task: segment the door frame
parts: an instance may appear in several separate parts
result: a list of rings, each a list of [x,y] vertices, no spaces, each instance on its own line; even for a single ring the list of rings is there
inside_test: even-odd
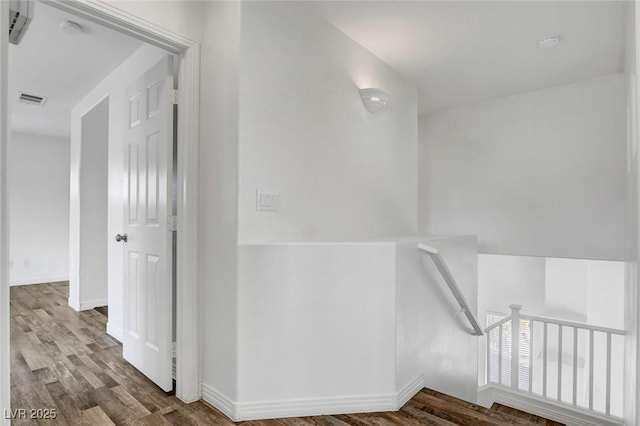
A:
[[[198,262],[198,169],[199,135],[200,43],[166,28],[151,23],[109,4],[99,1],[65,0],[43,0],[49,5],[100,24],[178,55],[180,59],[178,82],[180,93],[178,113],[178,195],[176,313],[176,396],[184,402],[192,402],[201,399],[199,345]],[[9,131],[8,94],[7,80],[8,68],[8,1],[0,1],[0,210],[0,425],[9,424],[3,411],[10,408],[10,342],[8,269],[8,219],[6,157]]]

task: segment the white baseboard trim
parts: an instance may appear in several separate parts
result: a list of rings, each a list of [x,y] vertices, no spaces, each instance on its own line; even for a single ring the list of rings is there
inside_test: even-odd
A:
[[[40,284],[47,284],[51,283],[64,282],[69,280],[69,276],[53,276],[55,277],[47,276],[42,277],[35,277],[10,280],[10,286],[18,286]]]
[[[421,374],[402,388],[400,390],[397,395],[396,400],[396,410],[401,408],[403,406],[414,396],[421,390],[424,388],[424,376]]]
[[[394,401],[397,397],[393,394],[381,395],[351,396],[292,400],[258,402],[236,403],[238,418],[233,420],[254,420],[287,417],[317,416],[322,415],[392,411],[396,410]]]
[[[76,311],[80,311],[80,303],[79,301],[74,299],[68,298],[68,303],[70,307]]]
[[[562,423],[568,426],[622,426],[625,422],[620,418],[610,417],[603,414],[599,414],[576,408],[534,395],[521,392],[517,392],[503,386],[495,385],[486,385],[479,388],[478,392],[479,404],[486,407],[492,405],[494,402]]]
[[[234,421],[241,421],[293,417],[388,411],[396,411],[418,392],[423,388],[424,378],[420,375],[402,388],[399,392],[393,394],[350,396],[283,400],[279,401],[239,402],[234,401],[207,384],[202,383],[202,396],[203,400],[215,407]]]
[[[114,338],[120,342],[122,342],[123,338],[123,332],[121,328],[115,326],[111,323],[107,321],[107,326],[106,330],[109,335]]]
[[[74,310],[79,311],[89,310],[97,307],[108,306],[108,299],[100,299],[80,302],[80,301],[69,298],[68,301],[69,306],[73,308]]]
[[[235,407],[236,403],[232,400],[223,394],[212,387],[202,382],[201,389],[202,399],[220,411],[232,420],[236,420],[237,416]]]

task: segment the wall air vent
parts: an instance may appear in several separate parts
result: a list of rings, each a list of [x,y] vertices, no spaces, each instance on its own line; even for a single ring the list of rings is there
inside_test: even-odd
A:
[[[17,101],[28,105],[40,106],[44,106],[47,100],[47,99],[48,98],[29,94],[23,92],[19,92],[17,97]]]

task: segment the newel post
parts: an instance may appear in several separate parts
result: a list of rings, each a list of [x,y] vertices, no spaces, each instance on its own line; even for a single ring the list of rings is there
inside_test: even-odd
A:
[[[520,349],[520,312],[522,305],[513,304],[509,306],[511,309],[511,327],[512,331],[511,342],[511,388],[517,391],[519,386],[519,371]]]

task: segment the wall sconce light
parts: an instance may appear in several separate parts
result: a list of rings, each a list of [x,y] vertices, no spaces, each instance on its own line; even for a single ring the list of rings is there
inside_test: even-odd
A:
[[[361,98],[365,107],[370,113],[374,113],[378,112],[384,108],[388,102],[390,97],[388,94],[379,89],[375,88],[365,88],[360,90]]]

